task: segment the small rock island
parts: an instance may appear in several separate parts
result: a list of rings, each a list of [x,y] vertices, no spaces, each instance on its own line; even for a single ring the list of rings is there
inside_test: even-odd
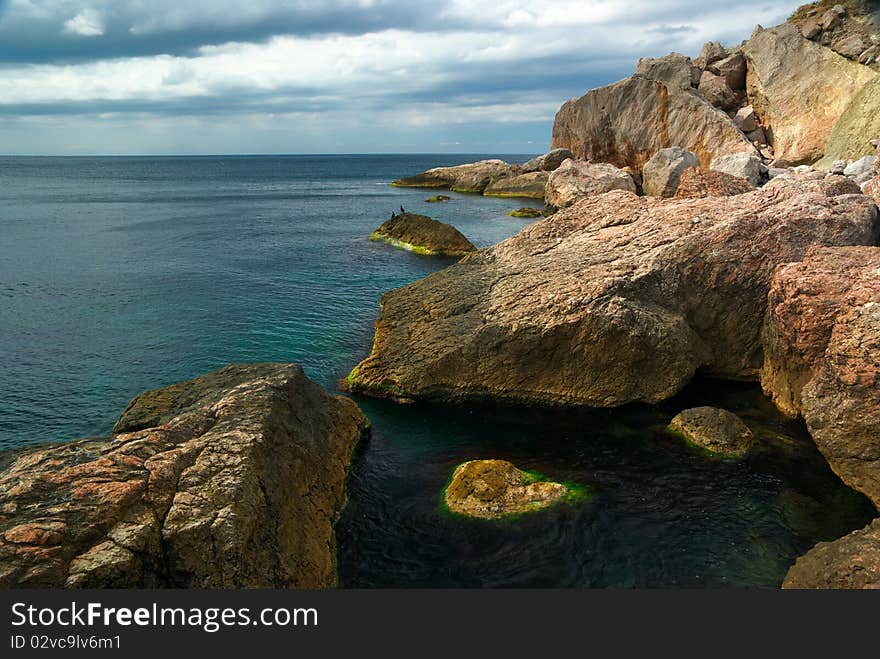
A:
[[[403,211],[399,214],[392,214],[391,218],[370,235],[370,239],[376,241],[384,241],[394,246],[420,254],[434,256],[461,257],[477,251],[476,247],[454,227],[426,216]]]
[[[685,410],[674,417],[668,428],[670,432],[681,436],[690,443],[700,447],[719,457],[736,458],[744,456],[753,444],[755,436],[745,423],[736,415],[726,410],[709,407],[700,407]]]
[[[483,519],[496,519],[540,510],[571,497],[576,492],[564,484],[542,480],[540,475],[518,469],[512,463],[502,460],[473,460],[461,464],[455,469],[452,478],[443,495],[443,500],[449,510],[456,514]]]

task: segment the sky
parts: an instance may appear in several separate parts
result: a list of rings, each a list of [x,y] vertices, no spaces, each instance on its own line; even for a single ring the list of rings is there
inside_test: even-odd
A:
[[[768,26],[782,22],[801,2],[782,0],[739,0],[735,3],[701,0],[129,0],[0,0],[0,154],[30,155],[305,153],[540,153],[549,147],[553,116],[563,101],[631,74],[640,56],[660,56],[674,50],[695,57],[706,40],[735,44],[749,37],[757,23]]]

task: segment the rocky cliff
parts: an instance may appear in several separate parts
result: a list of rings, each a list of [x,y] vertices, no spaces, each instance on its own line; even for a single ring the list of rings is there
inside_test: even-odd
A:
[[[0,474],[0,587],[195,587],[199,588],[326,587],[335,583],[333,525],[343,505],[349,462],[355,445],[368,429],[368,421],[351,400],[330,395],[310,381],[295,364],[234,365],[191,381],[140,395],[126,408],[109,439],[88,439],[20,451]]]

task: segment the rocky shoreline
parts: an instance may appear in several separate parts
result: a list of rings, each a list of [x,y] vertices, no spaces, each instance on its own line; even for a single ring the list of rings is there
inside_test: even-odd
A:
[[[698,376],[759,382],[782,413],[803,419],[816,445],[841,480],[880,507],[880,141],[880,18],[866,3],[822,1],[802,8],[782,26],[756,29],[750,39],[732,48],[709,42],[695,60],[679,54],[640,61],[635,75],[562,104],[553,124],[552,151],[523,164],[491,160],[434,169],[393,182],[395,186],[544,200],[546,215],[507,240],[479,251],[453,227],[401,209],[370,236],[413,251],[460,257],[460,262],[382,297],[371,354],[353,369],[344,384],[353,394],[450,405],[511,404],[565,409],[665,402]],[[342,508],[352,453],[371,424],[352,400],[327,394],[292,364],[237,365],[136,397],[119,418],[110,437],[26,449],[9,456],[0,476],[0,587],[64,587],[323,588],[336,584],[334,524]],[[566,485],[546,482],[497,460],[461,464],[443,496],[451,511],[487,519],[543,508],[566,496]],[[865,529],[815,547],[795,562],[782,585],[787,588],[880,588],[880,518]],[[724,411],[698,407],[676,416],[671,430],[724,457],[742,458],[757,440],[741,420]]]

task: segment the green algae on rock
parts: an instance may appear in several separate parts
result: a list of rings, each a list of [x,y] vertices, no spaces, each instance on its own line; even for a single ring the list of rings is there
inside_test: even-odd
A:
[[[436,195],[425,199],[425,203],[435,203],[449,201],[451,197],[444,195]]]
[[[726,410],[710,407],[698,407],[683,411],[674,417],[668,428],[670,432],[682,436],[688,442],[719,456],[726,457],[741,457],[746,454],[754,442],[755,436],[752,432],[738,416]]]
[[[559,502],[580,499],[586,495],[587,489],[580,486],[547,481],[539,474],[518,469],[512,463],[502,460],[471,460],[458,466],[443,493],[443,503],[451,512],[465,516],[483,519],[496,519],[541,510]]]
[[[509,216],[519,218],[535,218],[543,216],[544,212],[542,209],[526,207],[514,210],[513,210],[508,213]]]
[[[394,215],[369,236],[371,240],[384,241],[394,246],[420,254],[434,256],[461,257],[476,251],[476,247],[463,235],[451,225],[443,223],[426,216],[405,212],[398,215]]]

